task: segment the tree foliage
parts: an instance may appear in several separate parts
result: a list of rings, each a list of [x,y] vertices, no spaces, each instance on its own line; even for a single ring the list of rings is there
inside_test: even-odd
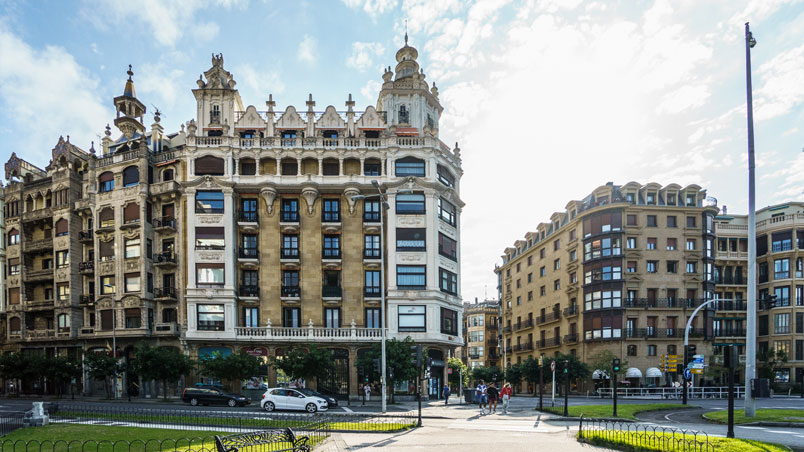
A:
[[[90,377],[95,380],[103,380],[106,393],[108,398],[111,398],[109,383],[109,378],[115,378],[123,371],[123,366],[116,357],[109,352],[97,352],[95,353],[87,353],[84,358],[84,361]]]
[[[389,370],[387,373],[388,387],[393,388],[398,381],[406,381],[414,380],[417,376],[417,371],[413,354],[411,349],[417,345],[409,336],[403,340],[391,339],[386,341],[386,363]],[[369,378],[377,382],[380,378],[379,373],[375,372],[373,362],[381,357],[381,343],[375,343],[363,356],[359,357],[357,361],[358,367],[362,368]],[[426,359],[427,351],[423,349],[422,354],[422,359]],[[391,398],[393,403],[393,390],[391,390]],[[393,369],[392,373],[389,369]]]
[[[503,377],[503,372],[499,367],[495,366],[488,367],[476,367],[472,369],[472,379],[476,382],[482,380],[486,382],[495,382]]]
[[[231,354],[224,356],[218,351],[213,354],[200,360],[201,367],[204,374],[214,379],[228,382],[231,390],[235,391],[239,390],[241,382],[246,379],[259,373],[260,362],[257,358],[241,350],[237,353]]]
[[[316,344],[307,344],[302,346],[292,348],[287,351],[284,356],[271,358],[271,364],[276,368],[281,370],[292,379],[296,380],[300,378],[309,379],[315,378],[317,382],[322,379],[326,378],[332,365],[334,358],[331,350],[320,347]]]
[[[507,367],[504,372],[505,380],[513,386],[518,385],[522,381],[524,376],[522,366],[521,364],[514,364]]]
[[[758,353],[757,357],[759,362],[761,363],[758,367],[758,374],[759,378],[767,378],[772,386],[776,387],[775,378],[777,372],[786,367],[788,360],[787,354],[783,351],[777,351],[774,349],[770,349],[763,354]]]
[[[609,350],[605,350],[597,355],[595,359],[591,363],[590,368],[594,370],[601,370],[605,372],[609,379],[613,376],[613,371],[612,360],[617,357],[614,353]],[[624,375],[628,367],[628,363],[626,359],[621,359],[619,374]]]
[[[192,371],[195,365],[195,362],[174,348],[170,347],[152,347],[141,341],[137,346],[135,350],[135,356],[131,365],[133,371],[145,381],[153,380],[162,382],[163,390],[163,397],[167,399],[167,382],[171,380],[175,382]]]
[[[61,396],[64,385],[71,382],[72,378],[80,378],[81,374],[80,364],[66,357],[59,356],[49,357],[39,354],[14,352],[0,356],[0,375],[9,380],[38,381],[46,380],[50,384],[54,385],[58,396]]]
[[[449,357],[447,364],[448,368],[452,369],[452,373],[448,375],[448,379],[449,383],[453,385],[457,388],[460,383],[465,387],[469,384],[469,374],[467,370],[467,366],[462,362],[460,358],[454,357]],[[460,381],[461,376],[463,377],[463,382]]]

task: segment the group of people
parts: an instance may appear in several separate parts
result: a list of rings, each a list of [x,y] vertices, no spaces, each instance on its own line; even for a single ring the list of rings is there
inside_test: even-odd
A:
[[[502,389],[495,388],[495,382],[490,382],[488,387],[482,379],[477,386],[476,389],[481,415],[490,414],[495,414],[496,412],[498,401],[502,399],[502,411],[504,415],[508,413],[510,399],[514,393],[509,383],[505,383]]]

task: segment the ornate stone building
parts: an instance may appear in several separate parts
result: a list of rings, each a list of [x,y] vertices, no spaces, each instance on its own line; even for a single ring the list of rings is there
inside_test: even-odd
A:
[[[387,287],[387,323],[389,338],[410,337],[427,346],[434,363],[429,386],[434,394],[443,382],[447,352],[461,344],[460,253],[460,150],[440,142],[438,125],[442,110],[435,85],[429,86],[416,60],[418,51],[407,44],[396,53],[396,70],[386,69],[376,107],[356,111],[350,94],[342,112],[331,106],[318,111],[311,94],[303,110],[290,106],[278,111],[271,95],[263,112],[242,103],[233,75],[224,68],[223,56],[212,56],[212,66],[196,83],[197,117],[188,123],[186,145],[180,159],[186,170],[184,213],[186,217],[186,344],[192,355],[245,351],[263,357],[280,356],[293,345],[315,343],[334,349],[335,361],[331,377],[319,389],[340,396],[359,396],[357,358],[381,337],[381,264],[384,255]],[[387,209],[378,198],[374,180],[387,194]],[[282,383],[286,378],[269,370],[269,384]],[[383,244],[380,236],[381,214],[385,225]],[[396,390],[408,391],[407,383]]]
[[[459,355],[468,368],[497,366],[501,367],[501,359],[498,341],[498,320],[500,313],[500,304],[498,300],[486,300],[479,303],[464,303],[463,309],[464,329],[464,345],[461,349]]]

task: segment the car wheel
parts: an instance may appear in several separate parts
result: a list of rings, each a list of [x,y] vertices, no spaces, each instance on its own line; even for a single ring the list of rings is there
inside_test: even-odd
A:
[[[235,407],[237,404],[235,400],[233,399],[229,399],[227,403],[229,407]]]
[[[198,404],[198,400],[195,398],[191,398],[190,400],[190,404],[193,406],[197,406]]]
[[[313,413],[317,412],[317,408],[315,404],[313,403],[308,403],[306,406],[306,411],[309,413]]]
[[[266,411],[270,412],[274,411],[275,407],[273,402],[267,401],[263,406],[263,407]]]

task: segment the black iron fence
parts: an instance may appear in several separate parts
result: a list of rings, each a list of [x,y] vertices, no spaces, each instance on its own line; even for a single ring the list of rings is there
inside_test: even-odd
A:
[[[24,423],[24,417],[25,413],[21,411],[2,411],[0,414],[0,436],[5,436],[17,429],[23,427]]]
[[[625,447],[629,450],[660,450],[670,452],[714,452],[715,446],[709,439],[708,434],[700,431],[680,429],[655,425],[646,425],[628,422],[611,421],[606,419],[586,418],[581,416],[579,422],[578,440],[598,445]]]

